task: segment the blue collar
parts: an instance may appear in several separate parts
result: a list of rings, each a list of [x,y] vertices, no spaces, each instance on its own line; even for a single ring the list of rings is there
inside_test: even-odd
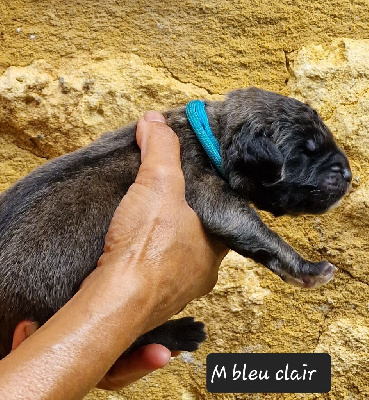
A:
[[[218,142],[212,132],[207,115],[205,109],[205,102],[198,100],[194,100],[189,102],[186,106],[186,112],[187,118],[192,128],[200,142],[213,164],[221,175],[224,176],[222,168],[222,161],[220,153],[220,147]]]

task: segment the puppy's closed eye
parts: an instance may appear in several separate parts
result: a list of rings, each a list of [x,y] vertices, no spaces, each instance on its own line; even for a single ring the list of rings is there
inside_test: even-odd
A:
[[[309,139],[305,144],[305,149],[308,151],[306,152],[312,153],[317,150],[317,145],[313,139]]]

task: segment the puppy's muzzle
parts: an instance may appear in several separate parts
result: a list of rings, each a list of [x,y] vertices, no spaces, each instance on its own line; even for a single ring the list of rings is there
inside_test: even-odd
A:
[[[350,184],[352,179],[352,174],[349,168],[337,165],[335,165],[331,167],[331,171],[334,173],[336,173],[341,174],[344,180]]]
[[[345,159],[340,162],[334,164],[330,166],[328,172],[325,177],[323,184],[324,188],[332,193],[332,194],[336,192],[338,195],[343,196],[348,190],[350,186],[352,179],[352,174],[350,169]]]

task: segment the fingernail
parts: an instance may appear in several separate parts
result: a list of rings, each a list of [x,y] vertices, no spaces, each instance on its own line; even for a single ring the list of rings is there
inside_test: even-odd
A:
[[[25,329],[27,337],[31,336],[39,327],[40,326],[38,322],[30,322],[26,327]]]
[[[161,114],[159,112],[153,111],[149,111],[145,113],[144,116],[145,121],[150,122],[157,122],[166,123],[165,117]]]

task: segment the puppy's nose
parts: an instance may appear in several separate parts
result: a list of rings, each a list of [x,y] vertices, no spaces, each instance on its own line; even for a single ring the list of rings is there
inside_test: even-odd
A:
[[[350,169],[336,165],[335,165],[331,167],[331,171],[333,172],[337,172],[341,173],[343,177],[347,182],[351,182],[352,178],[352,174],[350,170]]]
[[[351,182],[352,178],[352,174],[350,170],[346,168],[345,168],[341,171],[343,176],[343,177],[347,182]]]

